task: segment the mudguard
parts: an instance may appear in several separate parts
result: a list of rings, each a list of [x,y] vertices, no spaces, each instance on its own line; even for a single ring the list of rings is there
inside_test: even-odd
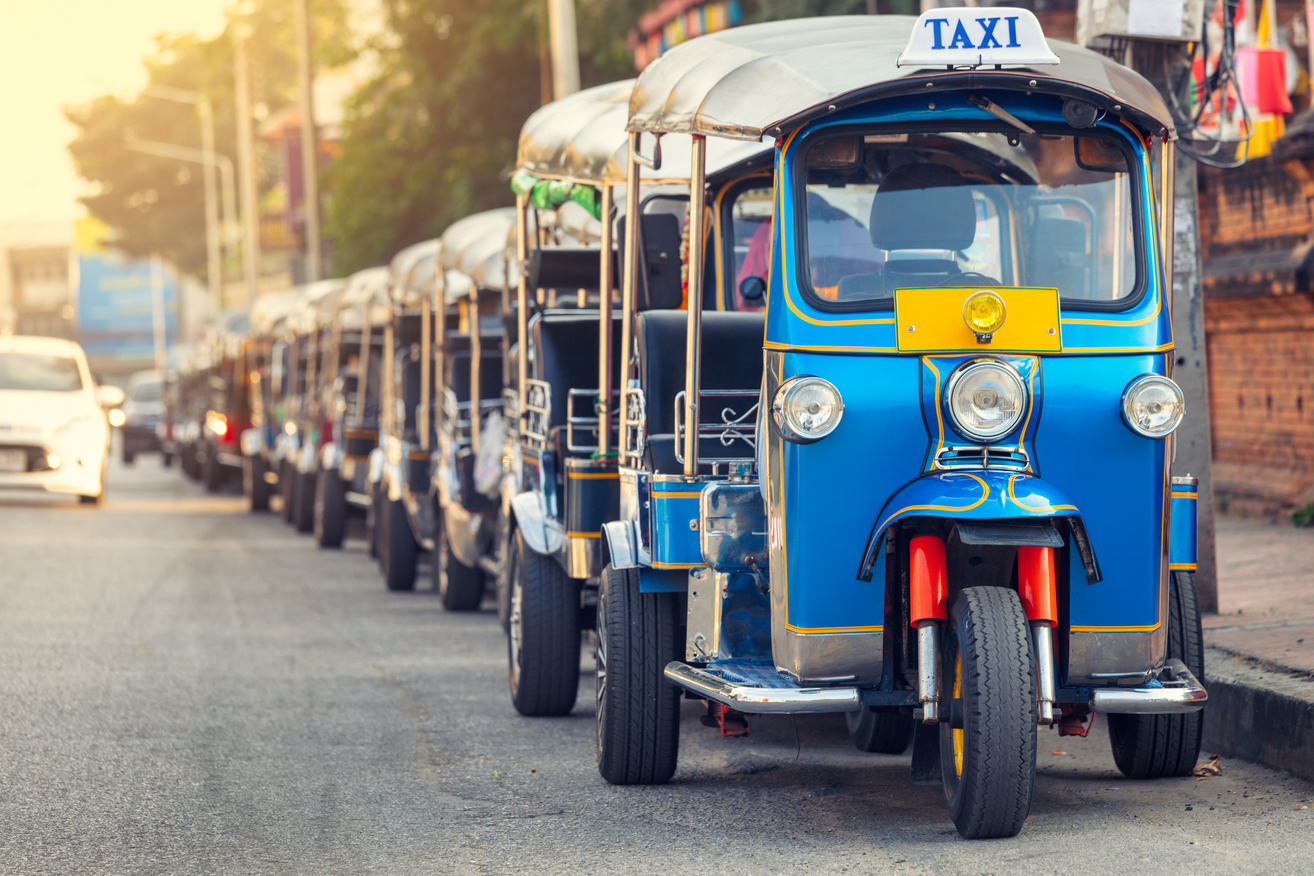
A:
[[[1078,506],[1056,487],[1034,476],[1000,471],[980,470],[972,472],[938,472],[921,477],[906,485],[887,499],[872,529],[863,557],[860,577],[868,578],[888,527],[897,521],[913,517],[972,520],[1037,519],[1063,519],[1072,534],[1090,582],[1099,582],[1101,575]]]
[[[510,501],[516,524],[529,547],[538,554],[553,555],[560,551],[564,543],[564,533],[559,527],[549,525],[548,516],[544,513],[540,495],[532,490],[517,495]]]
[[[340,467],[343,456],[341,449],[335,442],[328,442],[321,448],[320,455],[320,465],[321,469],[329,471],[337,471]]]

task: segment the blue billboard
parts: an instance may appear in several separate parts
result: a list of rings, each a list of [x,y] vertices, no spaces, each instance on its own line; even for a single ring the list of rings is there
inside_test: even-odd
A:
[[[123,361],[152,360],[154,353],[154,282],[152,263],[101,250],[79,255],[77,322],[80,342],[90,357]],[[161,266],[159,280],[162,290],[166,343],[171,346],[175,341],[178,323],[178,280],[165,266]]]

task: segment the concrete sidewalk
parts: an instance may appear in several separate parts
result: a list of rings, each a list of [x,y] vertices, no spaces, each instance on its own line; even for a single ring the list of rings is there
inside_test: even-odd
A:
[[[1205,616],[1206,680],[1211,699],[1205,711],[1205,743],[1210,752],[1253,760],[1314,780],[1314,530],[1219,517],[1216,521],[1219,574],[1219,614]]]

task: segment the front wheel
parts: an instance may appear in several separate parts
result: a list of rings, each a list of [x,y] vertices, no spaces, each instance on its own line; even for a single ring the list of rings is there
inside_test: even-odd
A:
[[[580,582],[567,576],[555,559],[530,550],[518,528],[513,541],[512,593],[510,625],[508,636],[509,679],[512,704],[524,716],[561,716],[571,712],[577,698],[580,672]]]
[[[970,839],[1007,837],[1017,835],[1029,812],[1035,779],[1038,711],[1036,687],[1027,619],[1017,592],[999,587],[982,586],[962,589],[952,611],[942,661],[949,720],[939,724],[942,782],[950,815],[962,837]]]
[[[246,458],[243,469],[244,491],[249,501],[249,511],[254,512],[262,512],[269,510],[270,498],[270,486],[265,478],[265,473],[269,468],[263,457],[255,456]]]
[[[346,491],[344,482],[336,470],[321,470],[316,477],[315,495],[313,509],[313,527],[316,540],[319,547],[332,548],[341,547],[345,538],[346,515]]]
[[[599,598],[595,653],[596,672],[597,758],[601,775],[610,784],[661,784],[669,781],[675,770],[678,754],[680,691],[663,677],[666,664],[680,657],[679,596],[673,593],[641,593],[638,571],[613,569],[609,564],[603,571]]]
[[[1113,756],[1118,769],[1130,779],[1148,779],[1189,775],[1195,768],[1201,744],[1203,714],[1203,710],[1192,713],[1173,715],[1165,714],[1155,715],[1111,714],[1107,716]],[[1204,653],[1201,623],[1193,575],[1188,572],[1174,572],[1171,577],[1169,598],[1168,657],[1180,659],[1200,682],[1204,681]]]
[[[440,517],[436,529],[436,548],[433,553],[431,565],[434,589],[438,592],[441,603],[447,611],[472,611],[478,609],[483,597],[484,587],[484,577],[481,569],[465,565],[453,554],[446,531],[446,520]]]
[[[202,467],[202,478],[206,490],[211,493],[218,492],[223,484],[223,472],[215,449],[207,447]]]
[[[313,532],[314,522],[315,480],[313,474],[305,474],[293,469],[293,517],[292,521],[296,532],[306,534]]]
[[[870,753],[901,754],[906,750],[912,738],[915,727],[914,723],[907,711],[886,711],[869,707],[857,711],[845,712],[846,720],[852,741],[859,750]]]
[[[412,591],[415,587],[418,546],[411,528],[403,502],[389,500],[385,494],[381,500],[387,504],[383,519],[385,530],[379,534],[380,538],[386,540],[382,552],[384,578],[388,591]]]

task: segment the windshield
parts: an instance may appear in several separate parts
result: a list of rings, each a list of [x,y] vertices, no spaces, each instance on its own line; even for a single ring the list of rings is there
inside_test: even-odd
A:
[[[725,226],[725,243],[730,261],[728,274],[733,284],[726,291],[726,300],[735,310],[756,311],[764,309],[770,254],[772,222],[773,191],[770,185],[753,184],[735,193],[727,208]]]
[[[146,403],[159,402],[162,398],[162,383],[156,381],[142,382],[133,389],[131,398],[135,402]]]
[[[1128,151],[1111,136],[1028,135],[1012,132],[843,134],[816,140],[805,152],[805,229],[807,275],[820,307],[852,308],[889,300],[899,288],[978,285],[1056,287],[1065,303],[1114,302],[1134,294],[1140,271],[1134,233]]]
[[[8,352],[0,352],[0,390],[15,390],[69,392],[81,390],[83,386],[82,377],[77,360],[73,357],[52,355]]]

